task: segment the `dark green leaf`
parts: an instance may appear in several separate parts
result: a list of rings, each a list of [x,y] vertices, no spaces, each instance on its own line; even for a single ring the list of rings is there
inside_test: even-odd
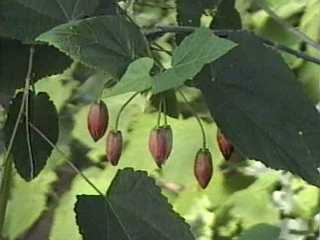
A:
[[[19,41],[0,38],[0,47],[1,51],[0,60],[0,92],[9,96],[13,94],[17,88],[21,88],[24,86],[25,78],[27,71],[30,47],[30,46],[21,44]],[[59,73],[66,69],[71,63],[71,59],[56,49],[52,47],[43,45],[37,45],[35,51],[33,66],[33,74],[32,79],[35,80],[51,75]]]
[[[124,72],[129,64],[134,60],[148,55],[148,48],[144,37],[137,26],[126,20],[125,18],[117,16],[101,16],[83,20],[75,21],[61,25],[39,36],[37,40],[46,42],[53,45],[71,57],[75,60],[93,68],[107,72],[116,77],[120,77]]]
[[[156,186],[154,180],[148,177],[146,173],[141,171],[134,171],[131,169],[125,169],[118,172],[111,185],[108,191],[106,200],[99,196],[80,196],[76,205],[77,221],[84,239],[89,240],[111,240],[115,239],[122,240],[129,240],[133,239],[146,240],[154,239],[161,240],[172,240],[179,239],[190,240],[194,239],[188,226],[181,217],[176,214],[168,203],[166,198],[162,197],[160,188]]]
[[[212,22],[210,26],[210,28],[215,29],[240,29],[242,28],[242,24],[241,17],[239,13],[235,7],[235,0],[222,0],[217,9],[216,13]]]
[[[177,12],[177,21],[179,25],[184,26],[192,26],[199,27],[200,25],[201,16],[203,12],[203,9],[201,1],[187,0],[176,0]],[[176,35],[177,44],[180,44],[183,39],[185,36],[185,34],[181,35]]]
[[[31,145],[31,154],[28,149],[25,117],[19,124],[17,133],[12,150],[12,155],[14,162],[16,168],[21,177],[28,181],[29,181],[36,177],[44,167],[52,151],[52,147],[31,128],[29,126],[30,132],[29,138]],[[36,95],[32,92],[30,92],[29,115],[29,121],[43,133],[49,139],[55,144],[58,139],[59,128],[58,123],[58,117],[56,109],[54,105],[50,100],[48,95],[42,92]],[[19,111],[23,96],[21,91],[13,100],[10,106],[6,123],[4,130],[7,146],[10,140]]]
[[[0,35],[30,43],[40,34],[47,31],[53,27],[61,24],[88,16],[92,16],[95,12],[99,13],[99,9],[104,7],[105,4],[102,4],[103,0],[67,0],[69,1],[51,0],[46,1],[40,0],[2,0],[0,3],[0,19],[1,23],[0,28]]]
[[[272,168],[288,170],[295,174],[300,176],[312,184],[320,186],[320,176],[317,169],[320,165],[320,116],[316,109],[304,94],[294,75],[282,59],[280,55],[273,50],[264,46],[262,42],[253,35],[246,32],[230,33],[230,39],[241,45],[211,65],[211,73],[202,81],[200,86],[209,108],[219,127],[242,154],[252,159],[260,160]]]
[[[79,229],[81,234],[85,240],[95,239],[96,240],[105,240],[112,239],[112,236],[117,239],[121,240],[126,239],[124,234],[119,223],[118,223],[107,205],[105,198],[99,195],[78,195],[77,198],[77,202],[75,206],[75,211],[77,215],[77,223],[80,227]]]
[[[154,92],[157,93],[174,88],[181,86],[187,80],[191,79],[202,69],[205,64],[215,61],[236,46],[233,42],[217,37],[208,29],[204,28],[199,28],[193,33],[184,39],[184,40],[174,52],[172,59],[172,68],[155,76],[155,81]]]

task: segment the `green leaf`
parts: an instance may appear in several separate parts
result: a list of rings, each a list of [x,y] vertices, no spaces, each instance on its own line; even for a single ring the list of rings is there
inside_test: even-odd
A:
[[[5,224],[4,229],[5,236],[10,240],[16,239],[27,230],[40,218],[42,213],[47,209],[47,200],[48,196],[51,191],[51,186],[53,182],[57,179],[56,175],[52,172],[44,171],[37,179],[30,183],[25,182],[17,175],[15,175],[12,189],[8,206]]]
[[[140,58],[130,64],[127,70],[120,80],[115,86],[111,88],[105,89],[104,94],[103,92],[104,97],[108,97],[125,93],[130,92],[140,92],[152,87],[153,81],[152,77],[150,75],[150,71],[153,66],[153,60],[150,58],[144,57],[146,58]]]
[[[143,57],[148,55],[148,48],[144,37],[137,26],[132,23],[127,21],[124,17],[116,16],[101,16],[72,22],[58,26],[45,33],[40,35],[37,39],[39,41],[43,41],[55,46],[75,60],[93,68],[110,73],[114,77],[119,78],[124,72],[129,64],[138,58]]]
[[[46,165],[47,160],[51,154],[52,148],[45,140],[41,138],[39,134],[29,127],[30,136],[27,135],[25,118],[24,116],[19,125],[12,149],[12,158],[13,156],[15,166],[20,176],[27,181],[30,181],[36,177]],[[29,121],[36,127],[49,139],[55,144],[57,142],[59,133],[58,118],[57,111],[54,105],[50,100],[48,94],[41,92],[36,95],[30,91],[29,94]],[[10,140],[22,101],[23,95],[21,91],[13,100],[10,106],[5,127],[4,127],[6,143],[8,145]],[[31,150],[29,152],[27,138],[29,136]]]
[[[0,93],[10,96],[14,93],[17,88],[21,88],[24,86],[25,78],[27,72],[28,62],[29,58],[30,46],[21,44],[19,41],[0,38],[0,47],[1,51],[0,60]],[[56,49],[55,48],[43,45],[37,45],[35,51],[33,65],[33,80],[35,81],[41,78],[51,75],[59,73],[66,69],[71,63],[71,59]],[[49,61],[48,56],[51,56]]]
[[[277,239],[279,238],[281,229],[277,226],[275,226],[267,224],[258,224],[256,225],[243,231],[238,239],[239,240],[258,240],[256,239],[263,240]]]
[[[101,8],[105,8],[104,4],[102,0],[70,0],[66,1],[54,0],[50,1],[36,0],[31,1],[27,0],[1,0],[0,5],[1,12],[0,15],[1,22],[0,31],[0,35],[19,40],[23,42],[30,43],[40,34],[47,31],[55,26],[71,21],[95,14]]]
[[[202,69],[205,64],[215,61],[236,46],[233,42],[214,36],[210,29],[203,28],[199,28],[193,33],[184,39],[184,40],[179,46],[173,53],[172,62],[172,68],[155,76],[155,85],[153,91],[157,93],[174,88],[181,86],[187,80],[193,79],[194,76]]]
[[[287,170],[303,178],[310,183],[320,187],[320,176],[317,169],[320,165],[320,132],[316,129],[320,129],[320,116],[316,109],[304,94],[294,75],[282,59],[280,55],[273,50],[264,46],[262,42],[253,35],[246,32],[239,32],[228,35],[231,39],[240,45],[211,66],[211,73],[201,81],[200,86],[210,110],[219,127],[242,155],[261,161],[273,168]]]
[[[104,197],[99,195],[77,195],[77,202],[75,206],[75,211],[77,215],[77,223],[80,227],[80,232],[82,236],[86,239],[106,240],[111,239],[112,236],[118,239],[126,239],[125,232],[121,228],[121,224],[116,221],[116,217],[114,217],[111,209],[106,206],[106,201]]]
[[[156,186],[154,180],[147,176],[146,172],[137,171],[127,168],[118,172],[109,188],[105,202],[100,197],[88,196],[80,196],[75,208],[77,215],[77,221],[84,238],[88,240],[109,239],[119,239],[123,240],[138,239],[144,240],[151,239],[165,240],[172,239],[182,239],[186,240],[194,238],[191,233],[189,227],[181,217],[176,214],[168,203],[166,198],[162,196],[160,188]],[[96,219],[99,219],[99,224],[92,224],[92,219],[87,216],[92,216],[97,213]]]

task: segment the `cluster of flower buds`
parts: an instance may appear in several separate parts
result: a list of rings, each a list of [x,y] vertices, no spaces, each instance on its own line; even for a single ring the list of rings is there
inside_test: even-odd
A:
[[[173,142],[173,136],[171,127],[165,121],[165,125],[156,127],[151,130],[149,137],[149,150],[157,166],[160,168],[164,165],[172,152]],[[106,105],[103,101],[100,101],[91,105],[88,115],[88,129],[94,141],[97,141],[103,137],[108,127],[109,117],[108,109]],[[197,151],[194,163],[194,175],[200,186],[204,189],[207,187],[213,175],[213,167],[212,156],[209,150],[206,148],[204,142],[204,147]],[[117,130],[117,125],[115,130],[110,130],[107,135],[106,147],[107,159],[113,166],[117,165],[121,156],[123,145],[123,140],[121,131]],[[218,129],[217,136],[217,140],[219,148],[226,161],[229,160],[234,151],[234,147],[222,133]],[[205,139],[204,129],[202,129],[204,138]]]
[[[87,122],[89,132],[94,141],[100,140],[105,134],[108,127],[109,117],[108,109],[105,103],[101,99],[100,101],[91,105],[88,113]],[[122,135],[121,131],[116,130],[111,130],[108,132],[106,145],[107,159],[114,167],[118,164],[122,151],[123,144]]]

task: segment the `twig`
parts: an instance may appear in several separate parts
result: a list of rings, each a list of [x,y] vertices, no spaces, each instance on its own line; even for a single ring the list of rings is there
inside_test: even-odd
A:
[[[88,177],[80,170],[69,160],[67,155],[54,144],[43,132],[30,122],[29,123],[30,127],[41,137],[53,148],[63,157],[64,157],[70,167],[85,180],[87,184],[88,184],[95,190],[97,194],[103,198],[104,200],[105,205],[110,208],[110,209],[118,220],[119,223],[126,235],[129,236],[120,218],[117,214],[110,201],[105,195],[102,191],[100,191]]]
[[[120,118],[121,114],[126,107],[140,92],[137,92],[133,94],[121,107],[117,115],[115,124],[115,128],[116,132],[118,130]]]
[[[35,47],[31,46],[30,51],[28,66],[25,82],[24,90],[20,108],[14,127],[12,134],[10,138],[7,150],[4,159],[4,171],[3,176],[1,181],[0,192],[0,237],[1,239],[3,227],[6,215],[7,203],[8,203],[10,186],[11,181],[12,163],[12,159],[10,158],[10,154],[12,150],[13,145],[18,129],[25,107],[26,100],[28,96],[32,69],[33,64],[34,48]]]
[[[204,127],[200,118],[186,97],[183,93],[181,89],[179,89],[178,92],[181,96],[190,109],[193,115],[196,119],[200,127],[202,135],[203,141],[203,149],[204,149],[208,148],[206,146],[206,135]]]
[[[164,52],[170,56],[172,56],[172,52],[164,48],[159,44],[155,42],[154,41],[153,46],[154,44],[153,49],[157,51],[161,51]]]
[[[104,197],[104,195],[87,177],[69,160],[67,155],[54,144],[44,133],[33,124],[30,122],[28,122],[28,125],[41,137],[54,149],[66,160],[68,165],[78,174],[95,190],[98,194]]]
[[[27,89],[27,91],[25,103],[25,124],[27,143],[28,153],[30,164],[30,178],[32,179],[34,176],[34,162],[32,150],[31,140],[30,129],[28,124],[29,120],[29,101],[30,99],[29,92],[31,81],[31,74],[33,62],[33,58],[31,58],[30,61],[28,72],[26,80],[26,84],[25,88]],[[30,51],[33,53],[29,54],[33,56],[34,52],[34,48],[35,47],[31,46]]]
[[[282,51],[301,59],[310,62],[320,65],[320,59],[309,55],[299,51],[297,51],[284,45],[277,43],[265,38],[255,35],[258,38],[266,45],[274,48],[274,49]],[[145,33],[146,37],[151,37],[161,35],[168,33],[190,33],[196,30],[198,28],[193,27],[183,26],[159,26],[157,30]],[[214,34],[221,37],[228,38],[228,37],[231,33],[238,32],[242,32],[245,30],[212,30]]]
[[[320,51],[320,45],[318,44],[312,39],[304,33],[302,32],[298,29],[292,26],[280,17],[266,4],[265,0],[256,0],[256,3],[268,14],[276,21],[288,31],[292,33],[297,37],[304,41],[311,46],[316,49]]]

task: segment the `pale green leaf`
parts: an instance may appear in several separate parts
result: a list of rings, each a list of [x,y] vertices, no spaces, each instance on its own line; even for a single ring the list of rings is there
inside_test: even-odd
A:
[[[153,89],[154,92],[157,93],[174,88],[181,86],[186,80],[190,80],[202,69],[204,65],[214,61],[228,52],[237,45],[229,40],[219,38],[214,35],[210,29],[203,28],[199,28],[193,33],[184,39],[177,49],[173,52],[172,63],[172,68],[155,76],[155,85]]]
[[[153,60],[150,58],[144,57],[146,58],[140,58],[136,60],[129,65],[127,70],[118,83],[114,87],[105,89],[103,95],[104,97],[108,97],[125,93],[130,92],[140,92],[152,87],[153,81],[152,77],[150,75],[150,71],[153,66]]]

